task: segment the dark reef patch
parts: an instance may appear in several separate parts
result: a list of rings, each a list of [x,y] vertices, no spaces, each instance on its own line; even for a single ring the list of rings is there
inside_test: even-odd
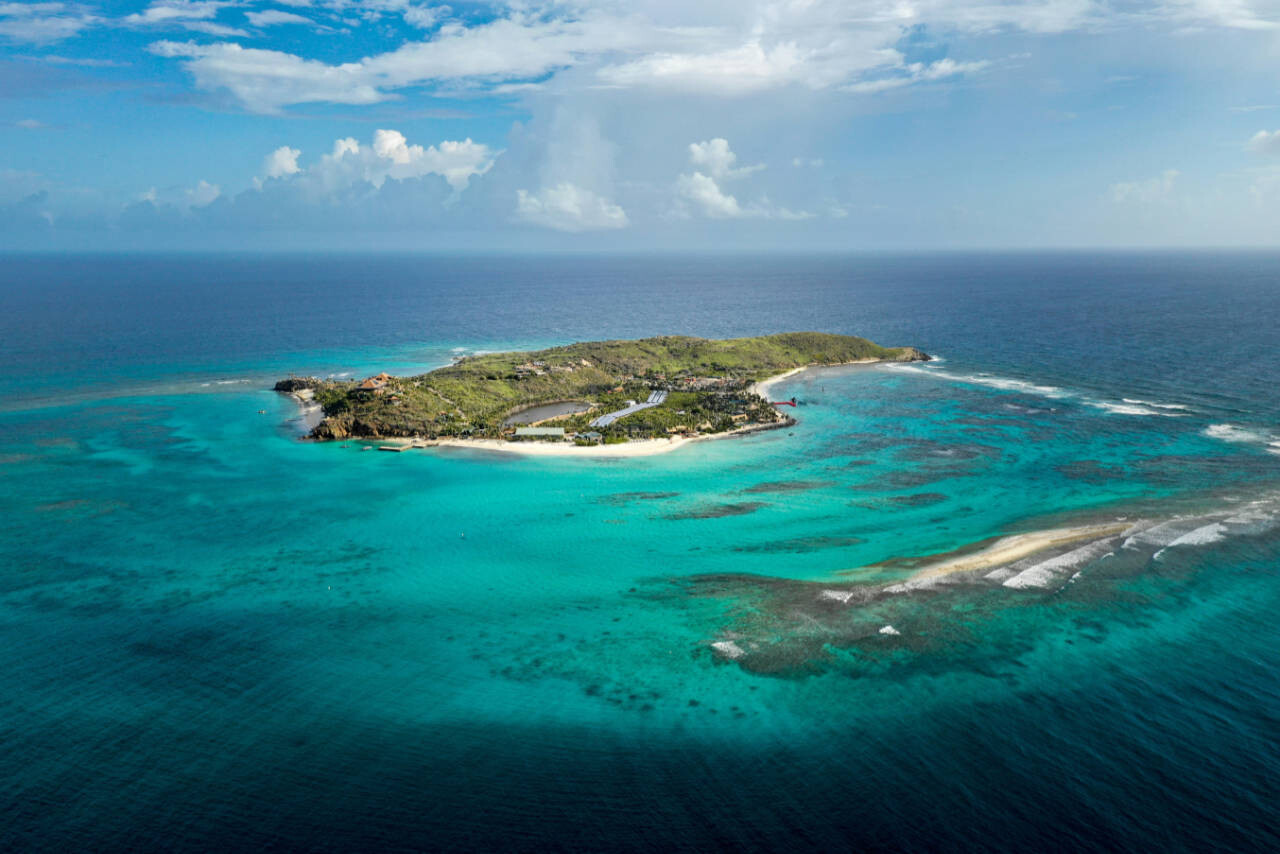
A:
[[[702,505],[690,509],[669,514],[663,517],[671,520],[708,519],[750,514],[767,505],[762,502],[740,502],[720,504]]]
[[[862,538],[851,536],[812,536],[778,540],[772,540],[759,543],[738,545],[732,549],[737,552],[752,553],[807,553],[827,549],[851,547],[866,542]]]
[[[895,459],[906,461],[956,463],[984,459],[998,459],[1001,455],[1000,449],[990,446],[978,444],[950,444],[939,442],[919,441],[895,453]]]
[[[911,507],[927,506],[947,500],[948,496],[942,493],[931,492],[929,493],[920,493],[903,496],[894,496],[887,499],[898,506]]]
[[[891,471],[876,479],[852,485],[850,488],[857,491],[887,491],[916,488],[937,482],[941,480],[969,475],[969,471],[952,467],[930,467],[919,469],[906,469]]]
[[[670,491],[636,491],[618,493],[602,496],[596,500],[600,503],[614,505],[623,505],[639,501],[648,501],[663,500],[678,497],[681,493]]]
[[[745,488],[741,492],[753,494],[800,492],[817,489],[833,485],[831,481],[816,481],[796,480],[794,481],[778,481],[761,483]]]

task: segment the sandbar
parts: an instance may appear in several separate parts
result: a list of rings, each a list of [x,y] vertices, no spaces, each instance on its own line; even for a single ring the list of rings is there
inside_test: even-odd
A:
[[[1134,522],[1118,522],[1077,527],[1048,529],[1003,537],[985,549],[926,566],[911,575],[904,587],[919,587],[950,575],[991,569],[1009,564],[1045,550],[1058,548],[1085,540],[1095,540],[1121,533],[1133,527]]]

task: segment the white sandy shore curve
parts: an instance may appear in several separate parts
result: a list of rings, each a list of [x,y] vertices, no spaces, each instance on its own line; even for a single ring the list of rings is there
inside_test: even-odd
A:
[[[864,359],[842,363],[826,365],[810,365],[797,367],[782,373],[751,384],[747,387],[747,391],[768,399],[770,392],[775,385],[789,378],[806,371],[824,368],[835,368],[858,365],[873,364],[888,361],[881,359]]]
[[[805,365],[787,371],[783,373],[751,384],[747,387],[747,391],[768,399],[769,393],[774,385],[807,369]]]

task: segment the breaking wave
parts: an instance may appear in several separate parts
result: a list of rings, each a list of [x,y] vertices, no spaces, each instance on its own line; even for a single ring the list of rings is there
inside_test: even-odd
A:
[[[1265,445],[1267,450],[1272,453],[1280,453],[1280,437],[1254,428],[1250,428],[1228,423],[1210,424],[1202,433],[1206,436],[1226,442]]]
[[[910,364],[890,364],[890,369],[946,379],[965,384],[982,386],[998,390],[1037,396],[1055,400],[1073,400],[1090,407],[1112,414],[1138,416],[1184,417],[1190,414],[1190,407],[1182,404],[1157,403],[1133,398],[1122,398],[1119,402],[1096,398],[1084,393],[1055,386],[1039,384],[1024,380],[983,373],[966,374],[956,373],[941,369]]]
[[[1121,398],[1125,403],[1158,409],[1189,411],[1193,408],[1183,404],[1169,404],[1153,402],[1139,399],[1125,398]]]
[[[1084,545],[1060,555],[1036,563],[1003,580],[1003,586],[1013,588],[1048,587],[1062,580],[1063,576],[1099,560],[1112,553],[1115,537],[1108,537]]]

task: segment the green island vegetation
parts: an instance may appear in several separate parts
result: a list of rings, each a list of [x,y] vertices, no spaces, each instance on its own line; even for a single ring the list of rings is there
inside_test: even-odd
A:
[[[377,376],[348,382],[295,376],[277,383],[275,389],[321,405],[324,419],[310,432],[311,439],[378,438],[436,439],[446,437],[574,441],[580,444],[610,443],[675,435],[699,435],[751,428],[762,429],[791,423],[791,419],[751,390],[752,383],[807,365],[836,365],[869,360],[926,361],[929,356],[912,347],[885,348],[863,338],[814,332],[802,332],[723,340],[670,336],[624,341],[583,342],[534,352],[506,352],[463,357],[448,366],[412,377]],[[591,426],[600,416],[655,399],[662,401],[619,418],[604,426]],[[551,428],[542,434],[527,429],[528,422]],[[528,410],[538,421],[520,418]]]

